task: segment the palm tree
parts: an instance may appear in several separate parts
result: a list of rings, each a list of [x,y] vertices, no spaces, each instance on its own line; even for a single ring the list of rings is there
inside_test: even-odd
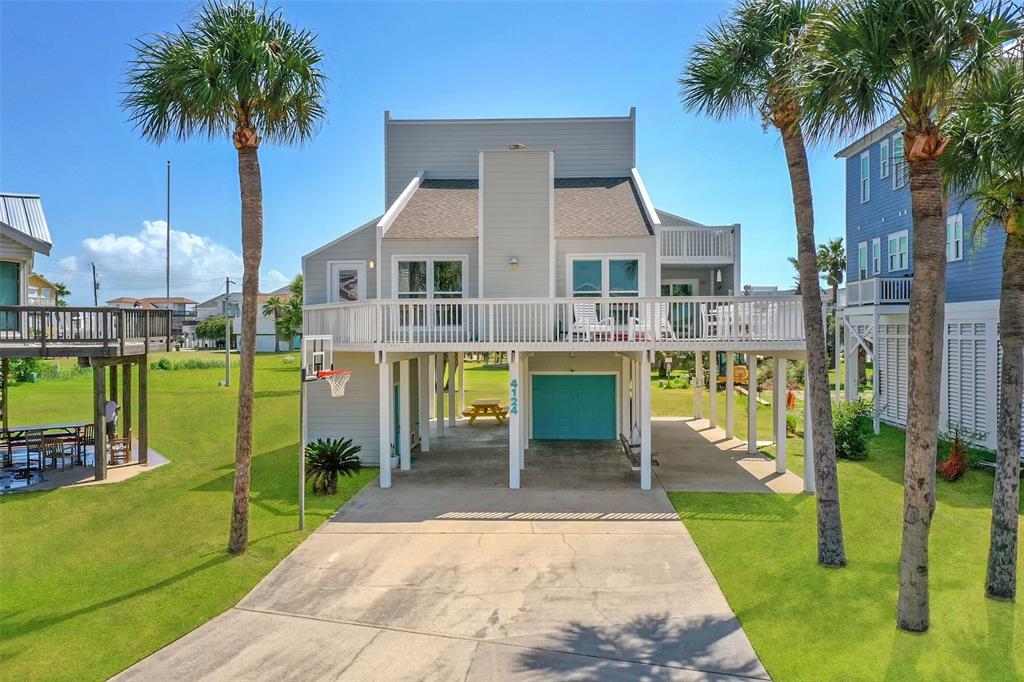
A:
[[[261,314],[267,317],[273,317],[275,320],[275,330],[276,334],[275,343],[275,353],[279,347],[278,341],[280,334],[279,324],[281,317],[285,312],[285,302],[278,296],[271,296],[266,300],[261,308]]]
[[[720,120],[742,114],[756,116],[766,128],[775,128],[781,136],[790,176],[796,223],[800,282],[807,349],[807,384],[814,423],[813,436],[814,463],[817,486],[818,563],[836,568],[846,564],[842,530],[836,460],[816,254],[811,184],[801,122],[802,54],[808,46],[804,38],[811,17],[821,4],[819,0],[743,0],[726,21],[708,30],[693,50],[680,80],[682,101],[686,108]]]
[[[243,265],[241,363],[236,434],[234,497],[228,550],[239,554],[247,548],[252,439],[253,385],[259,265],[262,257],[263,221],[262,184],[258,153],[261,141],[289,144],[308,141],[325,117],[324,100],[325,75],[319,69],[324,56],[313,33],[288,24],[279,10],[269,10],[248,0],[213,1],[201,7],[188,28],[140,39],[134,46],[136,57],[128,69],[123,105],[143,137],[159,143],[171,139],[230,137],[237,152],[240,187]]]
[[[66,299],[71,293],[67,286],[61,282],[54,283],[55,293],[55,305],[59,307],[66,307],[67,303]]]
[[[793,290],[795,295],[801,295],[802,293],[800,275],[800,264],[798,258],[791,256],[787,257],[788,262],[792,265],[795,271],[793,278]]]
[[[1009,53],[993,79],[965,89],[964,100],[948,121],[947,130],[950,142],[939,164],[949,189],[974,205],[975,215],[970,228],[977,244],[991,226],[1006,232],[999,312],[999,338],[1003,351],[1001,375],[1001,396],[997,424],[997,465],[993,498],[992,521],[986,588],[986,594],[994,599],[1011,600],[1015,599],[1019,497],[1022,386],[1024,382],[1024,266],[1024,161],[1024,43]]]
[[[846,252],[842,236],[818,245],[817,258],[818,269],[825,277],[827,283],[831,289],[833,306],[837,306],[838,298],[838,288],[843,282],[847,264]]]
[[[945,293],[945,200],[938,164],[948,141],[943,127],[956,105],[957,83],[976,81],[989,73],[1003,43],[1014,35],[1014,23],[1010,10],[997,5],[978,9],[974,0],[849,0],[836,4],[835,14],[818,22],[812,38],[816,46],[808,66],[806,111],[812,133],[838,137],[856,129],[871,128],[895,112],[902,125],[912,204],[914,280],[909,307],[909,375],[906,437],[904,514],[897,623],[901,629],[924,632],[929,626],[928,577],[928,538],[935,501],[935,478]]]

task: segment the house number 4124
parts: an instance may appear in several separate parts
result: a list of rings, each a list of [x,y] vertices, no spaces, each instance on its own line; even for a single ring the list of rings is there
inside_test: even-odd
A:
[[[510,403],[509,410],[511,415],[518,415],[518,389],[519,385],[517,379],[513,379],[510,383]]]

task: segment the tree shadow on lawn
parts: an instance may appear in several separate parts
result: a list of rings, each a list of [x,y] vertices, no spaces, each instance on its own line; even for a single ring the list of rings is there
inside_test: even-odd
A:
[[[814,497],[802,494],[669,492],[669,497],[684,523],[689,520],[702,521],[726,521],[768,523],[783,523],[796,520],[801,506],[814,503]]]
[[[688,618],[674,618],[666,614],[651,614],[637,617],[624,624],[606,625],[588,625],[578,622],[570,622],[553,634],[550,641],[537,648],[526,648],[516,661],[518,669],[534,676],[555,679],[648,680],[677,680],[681,669],[709,673],[767,679],[767,675],[747,641],[736,619],[727,615],[700,616]]]

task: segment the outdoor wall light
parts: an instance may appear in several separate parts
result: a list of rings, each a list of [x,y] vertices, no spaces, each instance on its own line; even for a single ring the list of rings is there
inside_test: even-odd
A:
[[[719,268],[716,272],[716,282],[721,284],[722,280],[722,272]]]
[[[374,270],[375,268],[375,260],[369,260],[368,265],[368,266],[370,270]]]
[[[516,269],[519,265],[519,260],[516,256],[512,256],[509,260],[509,264],[512,269]]]

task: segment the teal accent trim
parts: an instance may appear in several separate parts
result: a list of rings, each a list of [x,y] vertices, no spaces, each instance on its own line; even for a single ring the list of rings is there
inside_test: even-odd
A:
[[[616,440],[616,375],[584,375],[580,374],[560,375],[537,374],[532,376],[532,392],[533,438],[541,440]]]

